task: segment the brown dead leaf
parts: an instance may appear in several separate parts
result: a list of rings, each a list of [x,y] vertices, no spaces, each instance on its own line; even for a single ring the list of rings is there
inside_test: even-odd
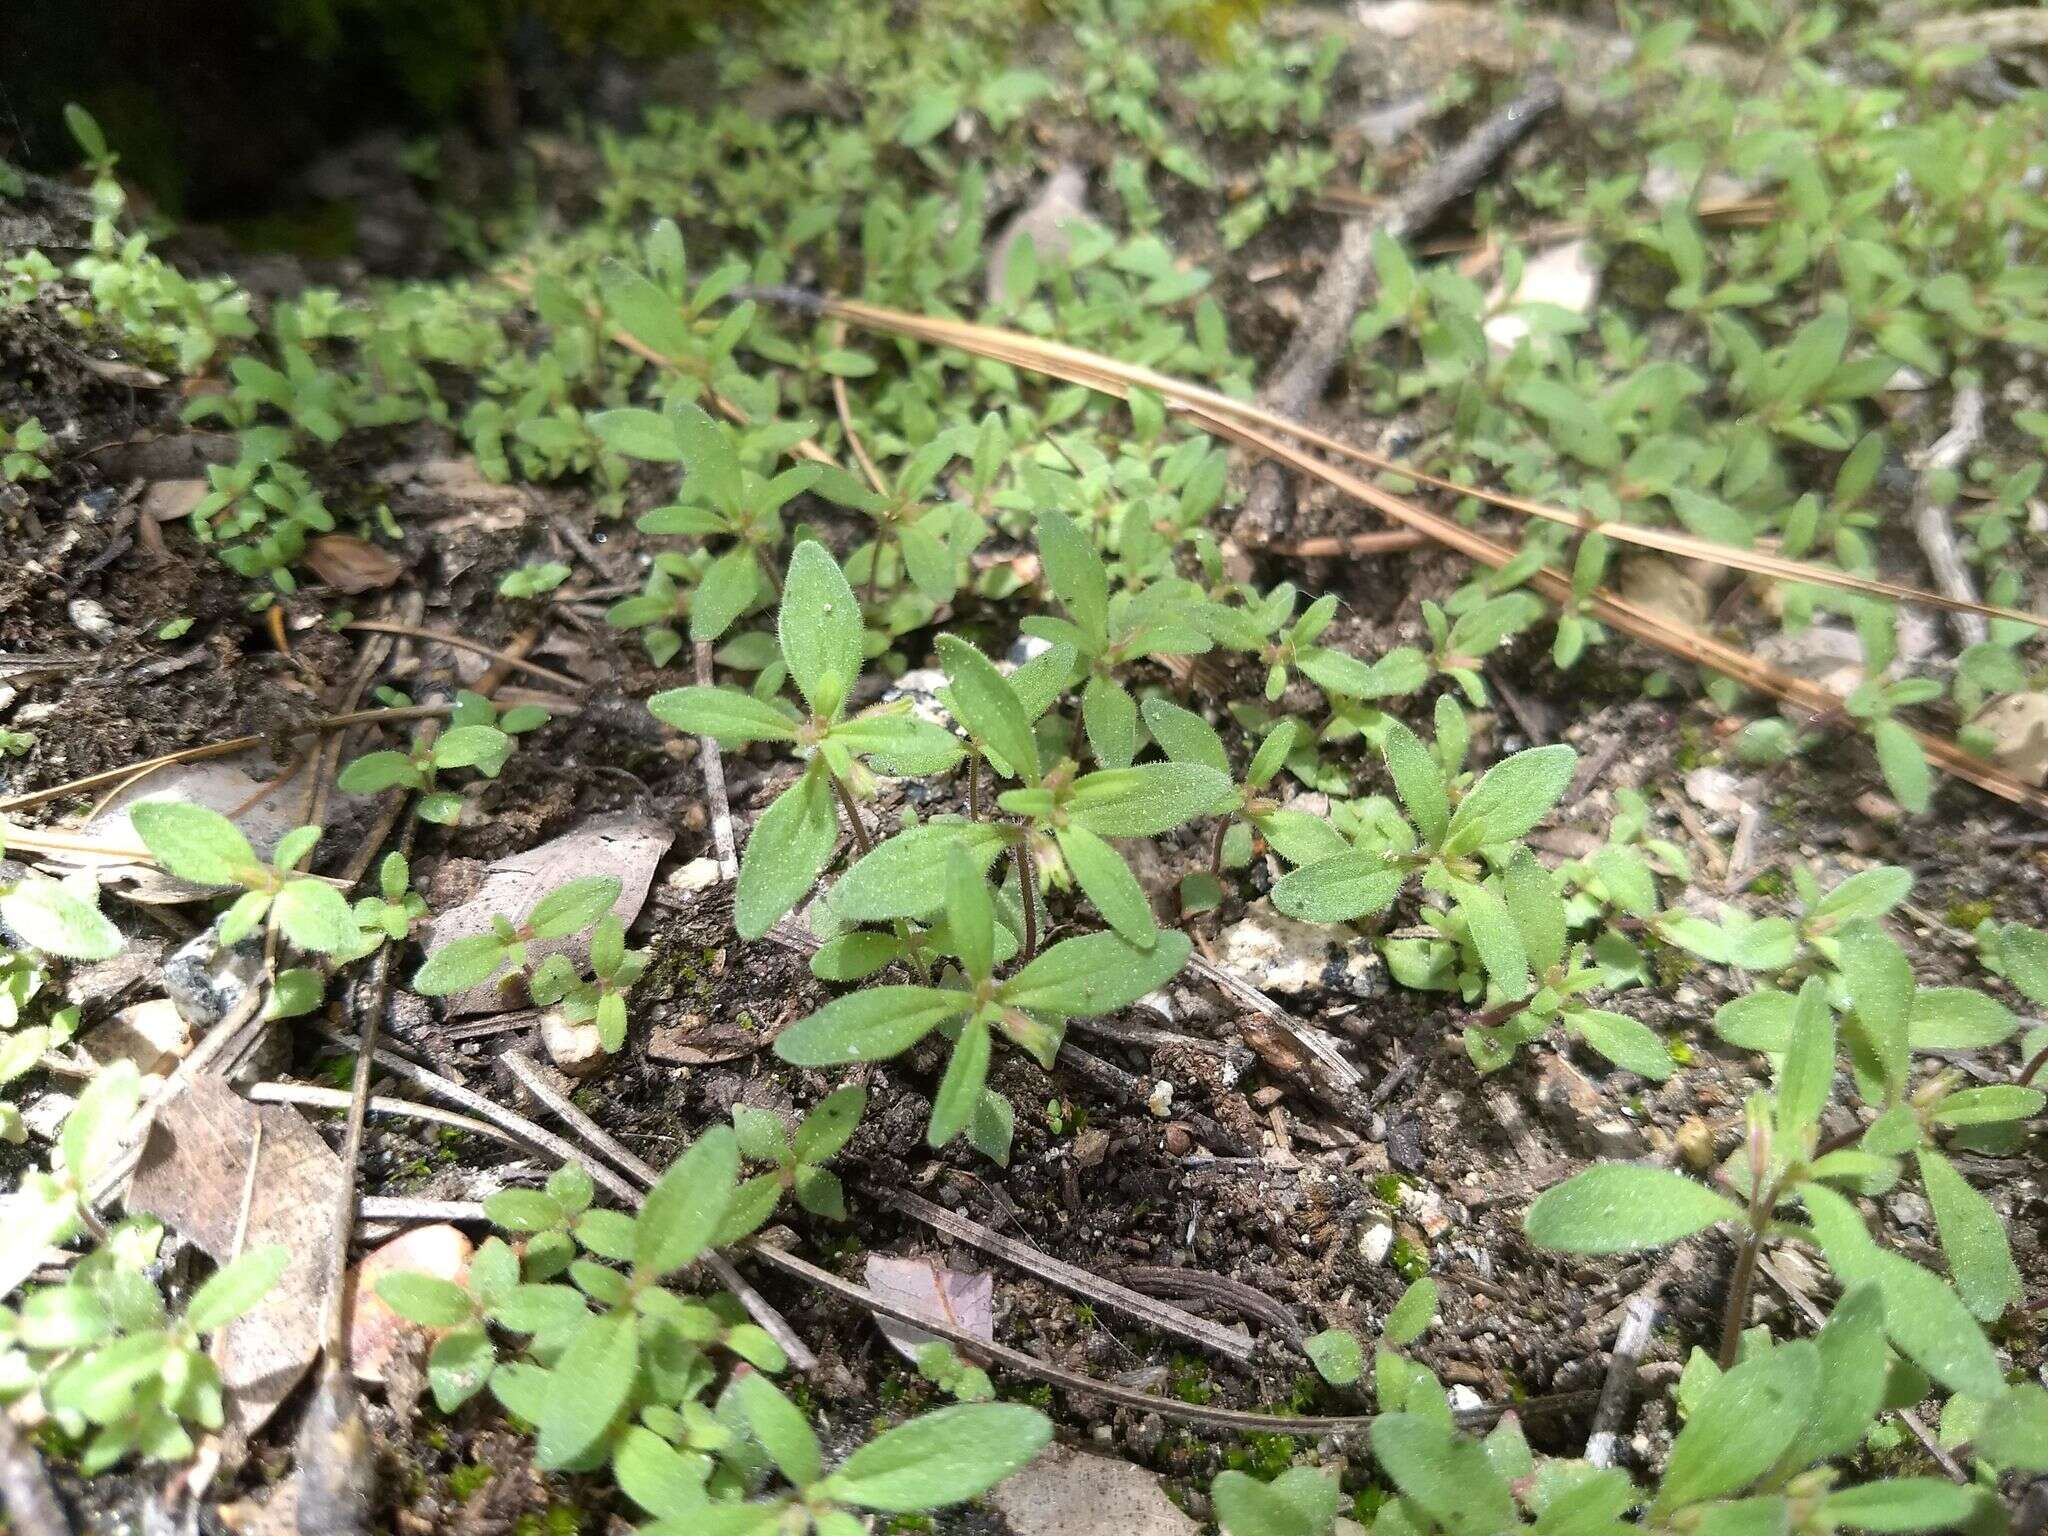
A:
[[[403,574],[405,566],[390,552],[354,536],[343,534],[325,534],[312,539],[305,550],[305,561],[325,583],[343,593],[354,594],[390,587]]]
[[[755,1053],[773,1042],[772,1032],[698,1014],[688,1014],[675,1024],[657,1026],[647,1037],[647,1054],[652,1061],[681,1066],[703,1066],[737,1059]]]
[[[430,1338],[430,1331],[398,1315],[376,1292],[377,1283],[388,1274],[410,1271],[461,1284],[474,1248],[465,1234],[446,1223],[411,1229],[366,1255],[351,1273],[350,1363],[357,1380],[374,1383],[384,1381],[395,1360],[415,1343]]]
[[[318,1352],[320,1319],[325,1298],[325,1260],[342,1173],[340,1160],[304,1118],[285,1106],[257,1106],[243,1099],[217,1074],[201,1074],[157,1113],[127,1197],[128,1210],[155,1215],[220,1263],[232,1258],[245,1185],[253,1189],[243,1250],[281,1243],[290,1258],[273,1290],[224,1332],[221,1371],[229,1448],[237,1451],[291,1393]],[[254,1184],[249,1181],[249,1162],[257,1124],[262,1126]]]
[[[923,1260],[872,1254],[866,1260],[865,1279],[869,1289],[904,1308],[971,1332],[978,1338],[992,1339],[993,1276],[985,1272],[968,1272],[939,1267]],[[934,1337],[920,1329],[879,1315],[875,1320],[893,1348],[915,1364],[918,1351]]]
[[[209,486],[205,478],[179,478],[152,481],[143,493],[142,510],[145,516],[159,523],[176,521],[188,516],[196,505],[208,494]]]

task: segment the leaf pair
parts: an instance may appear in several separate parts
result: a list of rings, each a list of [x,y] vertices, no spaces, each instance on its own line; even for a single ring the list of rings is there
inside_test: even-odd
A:
[[[899,711],[875,711],[847,718],[846,704],[861,671],[863,623],[859,605],[839,566],[821,544],[806,540],[791,557],[778,619],[778,643],[790,679],[811,711],[807,720],[786,707],[726,688],[691,686],[656,694],[648,703],[656,717],[680,730],[713,737],[726,746],[763,742],[809,748],[813,754],[801,777],[772,802],[757,821],[743,852],[735,903],[735,925],[744,938],[758,938],[810,891],[839,843],[835,782],[841,790],[856,761],[869,761],[889,771],[924,774],[942,771],[959,760],[963,750],[948,731]]]
[[[222,922],[222,942],[236,944],[266,920],[297,948],[340,956],[355,952],[361,933],[347,900],[324,880],[290,873],[309,855],[320,836],[319,827],[300,827],[282,836],[268,865],[260,859],[233,821],[205,807],[174,801],[143,801],[130,810],[131,823],[156,861],[173,875],[201,886],[243,886]]]

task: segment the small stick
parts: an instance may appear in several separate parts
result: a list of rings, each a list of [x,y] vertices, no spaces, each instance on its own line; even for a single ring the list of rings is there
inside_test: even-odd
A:
[[[1241,1364],[1250,1363],[1255,1351],[1251,1339],[1200,1318],[1183,1309],[1099,1277],[907,1191],[870,1190],[884,1203],[941,1233],[1003,1259],[1046,1282],[1119,1311],[1156,1330],[1177,1336]]]
[[[1269,546],[1269,552],[1279,556],[1299,558],[1318,558],[1399,553],[1422,547],[1432,542],[1427,536],[1415,530],[1393,529],[1342,536],[1318,536],[1283,545]]]
[[[295,1523],[302,1536],[351,1536],[368,1529],[376,1472],[371,1436],[349,1362],[351,1301],[348,1284],[348,1257],[356,1221],[356,1188],[379,1034],[388,999],[391,945],[378,950],[362,1015],[345,1133],[322,1317],[323,1370],[296,1441],[301,1494]]]
[[[1352,322],[1375,275],[1372,257],[1375,237],[1381,230],[1398,239],[1417,233],[1467,192],[1544,116],[1562,102],[1559,82],[1545,73],[1507,105],[1484,119],[1471,134],[1426,172],[1390,207],[1346,220],[1337,246],[1312,292],[1291,341],[1261,392],[1264,405],[1286,415],[1298,415],[1309,409],[1322,392],[1350,336]],[[1241,539],[1267,536],[1279,511],[1285,481],[1278,466],[1262,461],[1254,471],[1252,487],[1236,523]]]
[[[847,388],[843,376],[836,373],[831,376],[831,390],[836,412],[851,451],[875,493],[886,497],[890,490],[866,449],[853,423]],[[834,345],[842,343],[845,337],[845,322],[839,321],[834,326]]]
[[[700,765],[710,803],[713,840],[721,876],[728,883],[736,881],[738,873],[736,839],[723,766],[721,748],[715,736],[706,734],[699,736]],[[713,685],[712,648],[710,642],[697,642],[694,648],[694,674],[697,684],[708,687]]]
[[[522,671],[576,692],[582,692],[587,686],[584,682],[551,668],[525,660],[523,656],[463,636],[434,629],[382,620],[359,620],[343,626],[344,630],[396,636],[437,643],[489,657],[501,667]]]
[[[1585,1459],[1597,1468],[1614,1466],[1622,1415],[1629,1400],[1636,1373],[1655,1326],[1659,1306],[1654,1287],[1662,1284],[1661,1273],[1655,1282],[1626,1303],[1624,1318],[1618,1331],[1585,1453]]]
[[[71,1536],[72,1527],[59,1502],[36,1448],[20,1436],[8,1414],[0,1412],[0,1504],[4,1504],[10,1527],[25,1536]]]
[[[492,1124],[455,1112],[401,1098],[373,1094],[368,1101],[369,1113],[425,1121],[516,1146],[518,1140]],[[354,1096],[344,1090],[284,1081],[266,1081],[250,1085],[243,1095],[253,1102],[290,1104],[327,1109],[348,1109]]]
[[[1956,469],[1984,438],[1985,399],[1982,388],[1974,384],[1958,387],[1953,401],[1949,429],[1917,459],[1919,475],[1910,517],[1914,534],[1937,587],[1950,598],[1971,604],[1978,601],[1975,584],[1958,550],[1955,533],[1945,507],[1934,497],[1935,476]],[[1988,639],[1987,621],[1978,613],[1951,611],[1947,617],[1958,639],[1965,648]]]
[[[101,771],[60,785],[0,800],[0,813],[25,809],[123,781],[131,776],[182,763],[211,760],[265,745],[271,739],[269,734],[248,734],[171,752],[143,761]],[[320,718],[299,726],[284,728],[281,734],[292,737],[319,734],[363,724],[389,724],[446,717],[452,710],[452,704],[432,704],[356,711]]]
[[[851,1302],[877,1316],[904,1323],[959,1346],[965,1352],[1033,1378],[1104,1401],[1160,1414],[1168,1419],[1231,1431],[1271,1433],[1295,1437],[1313,1437],[1327,1434],[1356,1436],[1369,1432],[1376,1415],[1321,1417],[1256,1413],[1195,1404],[1080,1375],[1021,1351],[979,1336],[953,1323],[898,1303],[758,1239],[748,1239],[739,1250],[812,1286]],[[1453,1410],[1454,1421],[1463,1427],[1482,1427],[1511,1412],[1524,1416],[1579,1409],[1597,1394],[1582,1390],[1548,1395],[1514,1403]],[[364,1201],[364,1213],[381,1215],[417,1204],[431,1205],[438,1220],[481,1222],[486,1219],[480,1202],[409,1202],[372,1199]]]
[[[1188,960],[1188,969],[1213,984],[1244,1006],[1258,1013],[1283,1029],[1305,1053],[1319,1062],[1342,1088],[1353,1093],[1363,1091],[1364,1079],[1358,1068],[1319,1035],[1309,1032],[1284,1008],[1265,993],[1196,953]]]

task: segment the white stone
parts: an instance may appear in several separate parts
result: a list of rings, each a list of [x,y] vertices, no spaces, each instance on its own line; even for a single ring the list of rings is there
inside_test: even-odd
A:
[[[1396,1235],[1392,1225],[1381,1223],[1368,1228],[1362,1235],[1359,1241],[1360,1256],[1368,1263],[1376,1265],[1384,1263],[1388,1257],[1394,1244]]]
[[[1362,998],[1383,990],[1378,958],[1365,943],[1341,944],[1346,929],[1299,922],[1278,913],[1265,898],[1248,907],[1245,917],[1224,930],[1218,939],[1217,965],[1254,987],[1270,994],[1294,995],[1328,988]]]
[[[1576,239],[1541,250],[1527,260],[1512,297],[1498,282],[1489,296],[1488,309],[1495,312],[1481,327],[1488,342],[1497,353],[1507,354],[1532,331],[1528,320],[1513,311],[1517,306],[1542,304],[1583,316],[1590,310],[1599,291],[1601,274],[1588,240]]]
[[[684,864],[669,875],[666,884],[670,890],[683,895],[694,895],[718,885],[722,879],[717,859],[707,856],[693,859]]]
[[[67,612],[73,626],[89,638],[104,643],[109,642],[117,637],[119,630],[102,604],[92,599],[78,598],[68,603]]]
[[[541,1026],[542,1039],[551,1059],[560,1070],[571,1077],[588,1075],[602,1068],[605,1053],[600,1033],[594,1022],[572,1023],[557,1010],[551,1009],[542,1015]]]
[[[1171,1116],[1174,1093],[1173,1085],[1169,1080],[1161,1079],[1156,1082],[1147,1099],[1147,1106],[1150,1113],[1157,1118],[1164,1119]]]
[[[1174,1504],[1152,1474],[1120,1458],[1095,1456],[1054,1444],[1028,1467],[999,1483],[986,1499],[1008,1524],[1012,1536],[1099,1536],[1106,1531],[1121,1536],[1196,1536],[1198,1526]]]

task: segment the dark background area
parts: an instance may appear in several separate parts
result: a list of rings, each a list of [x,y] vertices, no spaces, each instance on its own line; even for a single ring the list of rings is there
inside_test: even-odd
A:
[[[718,28],[741,23],[764,7],[739,0],[31,0],[8,0],[0,27],[0,157],[32,171],[60,173],[79,158],[61,115],[66,102],[77,101],[94,114],[121,159],[124,180],[168,216],[226,222],[275,213],[307,200],[299,174],[323,155],[371,132],[468,131],[486,146],[505,145],[522,127],[618,109],[606,80],[624,66],[689,50]]]

